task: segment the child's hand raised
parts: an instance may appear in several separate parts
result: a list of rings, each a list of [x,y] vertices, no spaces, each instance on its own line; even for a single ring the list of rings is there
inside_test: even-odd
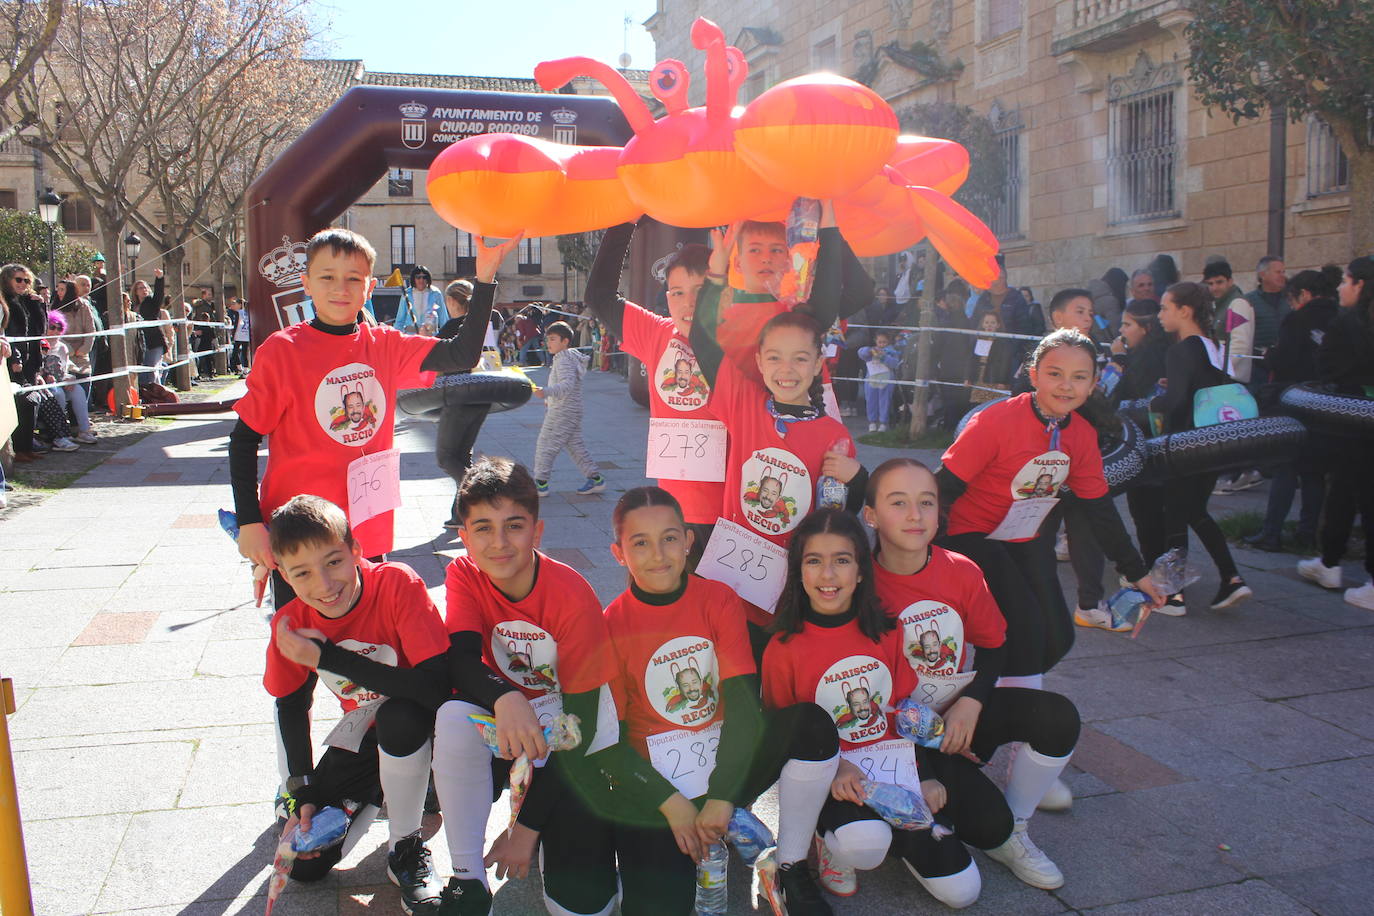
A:
[[[708,277],[723,284],[728,273],[730,260],[738,238],[742,222],[737,222],[729,226],[723,231],[718,228],[712,228],[709,232],[711,244],[711,251],[708,263]]]
[[[477,240],[476,265],[475,276],[478,281],[484,283],[492,283],[501,263],[507,255],[514,251],[523,238],[523,232],[503,242],[489,246],[485,237],[479,236]]]

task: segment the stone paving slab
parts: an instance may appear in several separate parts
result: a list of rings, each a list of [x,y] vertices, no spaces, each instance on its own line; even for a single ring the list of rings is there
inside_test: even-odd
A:
[[[0,516],[0,672],[15,678],[20,710],[11,723],[38,913],[261,914],[273,843],[270,802],[277,781],[272,704],[260,685],[269,610],[252,607],[249,568],[217,526],[215,511],[231,505],[224,462],[230,418],[183,418],[128,448],[43,504]],[[1153,619],[1139,640],[1095,630],[1078,632],[1074,651],[1046,681],[1078,702],[1087,725],[1079,753],[1064,774],[1077,799],[1071,812],[1035,817],[1032,835],[1065,872],[1068,883],[1054,894],[1029,888],[979,853],[984,895],[969,913],[1367,913],[1374,894],[1374,703],[1374,615],[1296,578],[1293,557],[1235,549],[1257,597],[1230,612],[1206,610],[1217,576],[1209,567],[1191,591],[1188,617]],[[589,376],[587,433],[594,457],[606,463],[607,493],[583,497],[568,493],[581,479],[561,458],[552,495],[540,503],[550,554],[575,563],[606,603],[625,588],[627,578],[608,552],[610,510],[619,494],[638,483],[647,413],[630,402],[617,376]],[[404,479],[395,557],[413,565],[442,610],[444,565],[462,545],[440,526],[452,504],[453,484],[432,462],[434,424],[407,420],[397,425]],[[280,914],[339,914],[398,910],[383,868],[388,823],[379,820],[331,877],[317,886],[292,885],[277,906]],[[831,902],[840,916],[945,913],[895,860],[861,877],[859,896]],[[490,417],[476,450],[531,460],[540,415],[533,408]],[[497,882],[495,914],[519,916],[543,912],[539,882]],[[317,745],[341,713],[331,694],[318,689],[311,731]],[[732,863],[731,912],[752,912],[747,873]],[[427,818],[425,828],[440,874],[447,874],[447,852],[438,818]],[[1263,489],[1213,501],[1223,509],[1263,507]],[[859,455],[869,468],[900,452],[859,444]],[[1003,748],[987,766],[994,781],[1002,781],[1010,754]],[[776,822],[776,796],[770,791],[755,806],[765,821]],[[501,831],[508,816],[504,800],[494,807],[488,836]],[[1075,584],[1067,563],[1057,571],[1070,596]],[[939,453],[909,452],[933,464]]]

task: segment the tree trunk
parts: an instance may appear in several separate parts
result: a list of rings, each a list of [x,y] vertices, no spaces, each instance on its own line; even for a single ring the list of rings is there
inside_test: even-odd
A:
[[[173,246],[164,257],[163,264],[167,291],[171,301],[168,311],[172,319],[182,319],[185,311],[182,304],[186,301],[184,264],[185,258],[185,248]],[[174,328],[177,350],[176,357],[169,362],[180,362],[189,356],[189,335],[186,324],[176,324]],[[179,391],[190,391],[191,365],[188,363],[173,370],[173,383]]]
[[[938,283],[939,255],[931,245],[927,252],[926,266],[919,303],[919,326],[923,329],[919,332],[917,346],[916,373],[917,380],[930,380],[933,375],[933,334],[929,329],[936,324],[934,301]],[[927,425],[930,388],[927,384],[916,388],[911,410],[909,437],[914,443],[924,434]]]
[[[1348,157],[1350,166],[1349,197],[1351,204],[1348,214],[1351,257],[1374,253],[1374,206],[1370,206],[1374,198],[1374,148],[1366,147],[1356,155]]]
[[[122,278],[124,266],[122,261],[123,231],[123,222],[105,211],[98,211],[99,215],[106,258],[106,328],[112,331],[124,325],[122,294],[124,286]],[[111,372],[117,373],[129,366],[129,355],[126,345],[126,336],[121,333],[107,336],[111,358]],[[110,380],[115,398],[116,416],[122,416],[125,407],[130,405],[129,389],[130,381],[128,376],[117,376]]]

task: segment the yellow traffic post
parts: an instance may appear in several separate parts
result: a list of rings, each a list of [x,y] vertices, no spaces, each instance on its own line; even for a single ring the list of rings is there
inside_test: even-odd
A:
[[[15,774],[11,752],[7,717],[16,711],[12,680],[0,677],[0,913],[4,916],[33,916],[32,899],[20,815]]]

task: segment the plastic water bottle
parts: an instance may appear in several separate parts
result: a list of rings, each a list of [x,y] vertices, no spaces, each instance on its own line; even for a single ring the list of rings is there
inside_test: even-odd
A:
[[[1149,599],[1143,592],[1135,588],[1123,588],[1111,596],[1107,603],[1107,608],[1110,613],[1113,626],[1120,626],[1124,623],[1134,624],[1138,618],[1140,608]]]
[[[848,486],[832,476],[822,475],[818,477],[816,488],[816,508],[844,508],[848,498]],[[847,438],[832,443],[828,451],[836,451],[844,453],[849,457],[855,457],[853,442]]]
[[[746,865],[752,866],[765,849],[774,845],[774,838],[768,827],[747,809],[737,807],[729,823],[725,839],[734,847]]]
[[[704,860],[697,865],[697,885],[695,905],[698,916],[725,916],[728,910],[728,892],[727,881],[728,851],[723,842],[712,843]]]

